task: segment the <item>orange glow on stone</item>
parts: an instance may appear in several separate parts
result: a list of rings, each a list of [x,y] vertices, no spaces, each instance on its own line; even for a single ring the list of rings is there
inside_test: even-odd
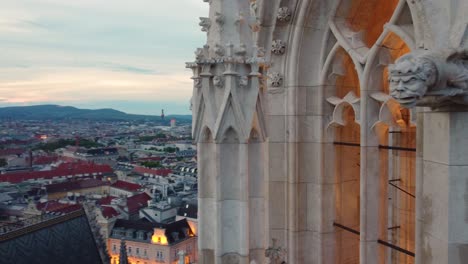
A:
[[[192,232],[191,234],[190,232],[190,235],[191,237],[197,235],[197,227],[195,223],[191,221],[188,221],[188,223]]]
[[[151,240],[153,244],[157,244],[166,245],[168,244],[168,242],[163,229],[159,229],[155,228],[153,233],[152,238]]]

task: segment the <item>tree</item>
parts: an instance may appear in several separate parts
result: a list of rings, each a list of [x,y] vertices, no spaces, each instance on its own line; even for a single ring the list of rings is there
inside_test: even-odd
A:
[[[5,160],[7,159],[1,158],[0,161],[0,167],[3,167],[8,165],[7,161]]]
[[[141,162],[141,165],[145,167],[152,168],[157,168],[162,167],[160,163],[161,162],[155,161],[143,161],[145,162]]]

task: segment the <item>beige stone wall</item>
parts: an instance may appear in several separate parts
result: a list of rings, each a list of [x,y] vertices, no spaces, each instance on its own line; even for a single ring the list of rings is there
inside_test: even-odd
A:
[[[101,195],[109,193],[108,192],[109,187],[107,186],[98,186],[100,187],[87,188],[76,190],[69,191],[65,192],[60,192],[48,194],[48,199],[51,200],[61,199],[67,197],[68,193],[69,192],[78,193],[81,195],[85,196],[86,195],[97,194]]]

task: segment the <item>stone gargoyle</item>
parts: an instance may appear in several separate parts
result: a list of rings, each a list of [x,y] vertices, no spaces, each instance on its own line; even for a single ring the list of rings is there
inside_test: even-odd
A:
[[[395,64],[389,66],[390,95],[401,104],[404,108],[412,108],[416,106],[427,106],[433,108],[438,108],[459,105],[468,105],[468,51],[453,52],[447,55],[442,52],[416,51],[405,55],[399,58]]]

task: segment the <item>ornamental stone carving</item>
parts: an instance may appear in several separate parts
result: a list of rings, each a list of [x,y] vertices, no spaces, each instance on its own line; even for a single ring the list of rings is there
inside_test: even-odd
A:
[[[214,50],[216,55],[220,56],[221,57],[225,55],[225,49],[222,45],[218,44],[216,44]]]
[[[285,52],[286,47],[285,43],[281,40],[273,40],[272,45],[272,47],[271,52],[277,55],[283,55]]]
[[[238,56],[244,56],[247,52],[247,48],[245,44],[243,43],[241,43],[237,48],[235,51],[235,54]]]
[[[200,88],[202,87],[202,83],[201,78],[198,77],[193,79],[194,81],[194,85],[196,88]]]
[[[223,88],[224,86],[224,78],[221,76],[214,76],[213,79],[213,83],[215,87],[219,88]]]
[[[265,57],[265,51],[264,47],[258,47],[256,51],[256,56],[260,58],[261,58]]]
[[[202,48],[197,48],[195,52],[196,60],[200,60],[204,58],[204,49]]]
[[[281,87],[283,83],[283,77],[280,73],[276,72],[272,72],[268,74],[269,84],[272,87]]]
[[[241,88],[245,88],[249,85],[248,84],[249,81],[247,76],[241,76],[239,79],[239,85]]]
[[[253,32],[258,32],[260,29],[260,20],[258,16],[258,8],[257,3],[256,1],[252,1],[250,4],[250,10],[251,28]]]
[[[394,65],[389,66],[390,95],[404,107],[411,108],[418,106],[427,106],[436,108],[459,104],[468,105],[468,51],[457,52],[449,55],[444,55],[444,53],[438,53],[425,51],[411,53],[399,58]]]
[[[277,20],[280,22],[289,22],[291,19],[291,12],[289,8],[287,7],[282,7],[278,9]]]
[[[216,12],[214,16],[215,20],[215,21],[220,27],[224,24],[225,16],[222,14],[218,12]]]
[[[211,22],[210,18],[206,17],[200,17],[200,21],[199,25],[202,27],[201,31],[206,32],[208,32],[211,26]]]
[[[270,263],[275,264],[285,263],[283,260],[287,253],[285,249],[280,246],[277,246],[277,239],[272,239],[272,246],[265,250],[265,257],[269,258],[270,262]]]

